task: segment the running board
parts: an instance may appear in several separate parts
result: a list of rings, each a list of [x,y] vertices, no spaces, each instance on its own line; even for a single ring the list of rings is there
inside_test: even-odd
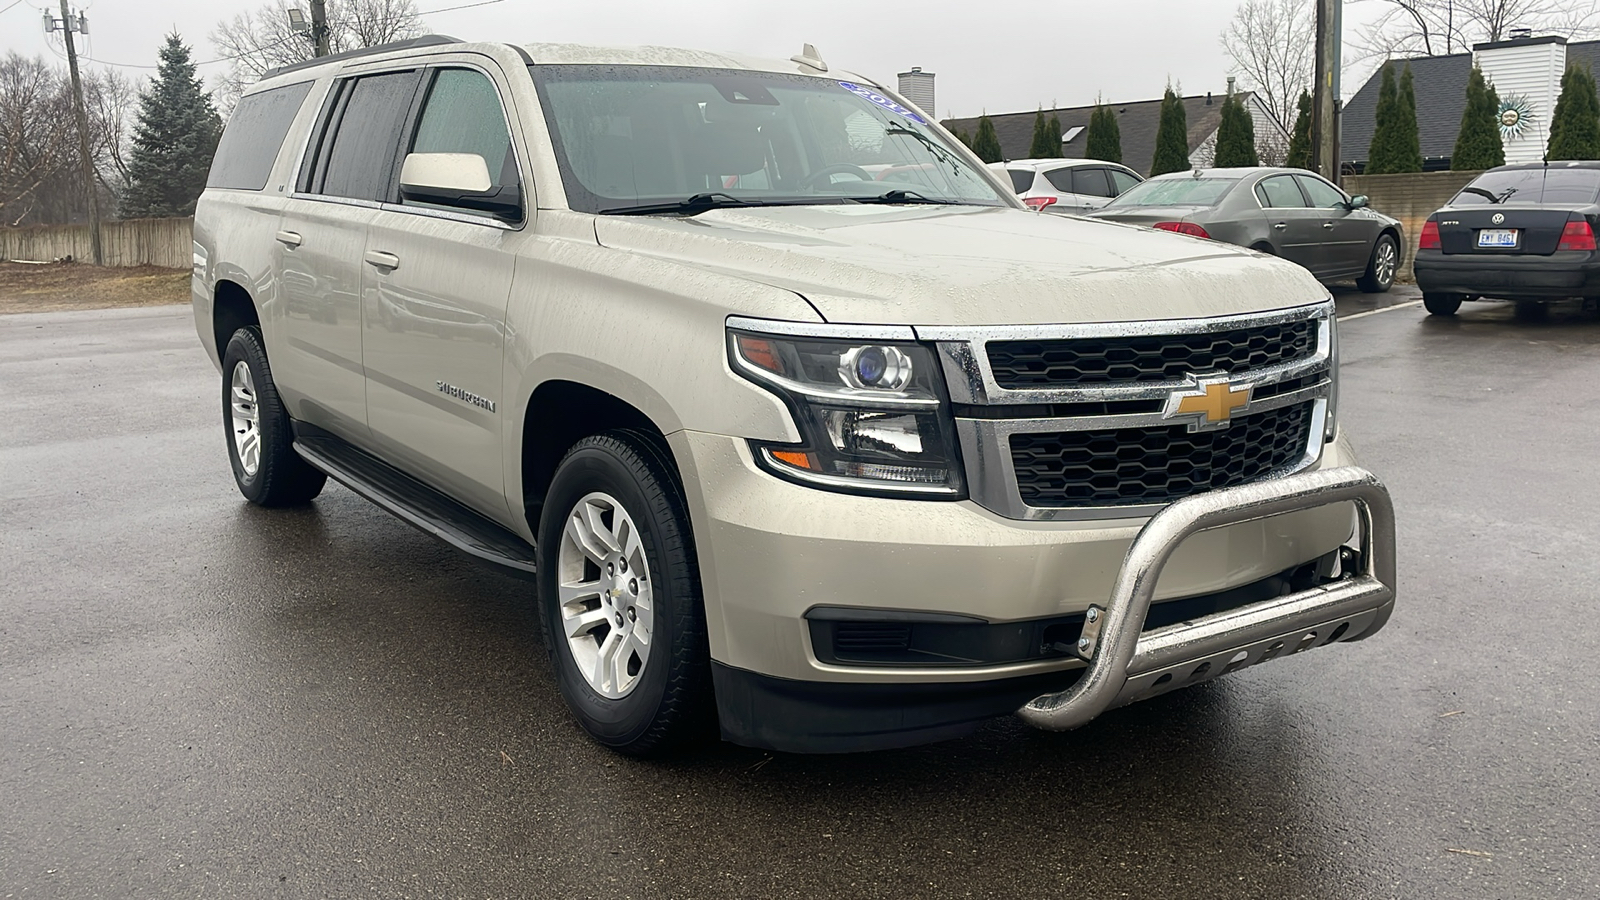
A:
[[[310,464],[396,517],[466,554],[522,578],[532,579],[535,575],[535,549],[517,535],[489,519],[341,439],[314,427],[295,421],[295,451]]]

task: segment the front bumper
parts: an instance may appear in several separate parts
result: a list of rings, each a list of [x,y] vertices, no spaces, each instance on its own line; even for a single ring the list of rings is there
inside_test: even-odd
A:
[[[1580,251],[1559,251],[1549,256],[1446,254],[1436,250],[1418,251],[1412,264],[1418,288],[1427,293],[1456,293],[1498,299],[1555,299],[1600,296],[1600,254]]]
[[[670,438],[684,478],[697,543],[718,698],[725,736],[737,742],[776,749],[821,752],[903,746],[952,736],[993,715],[1003,714],[1042,694],[1069,686],[1085,668],[1084,660],[1064,652],[998,664],[873,665],[820,659],[808,613],[854,613],[866,618],[958,618],[1021,629],[1070,616],[1081,624],[1090,607],[1106,608],[1136,538],[1153,527],[1143,519],[1029,523],[1002,518],[969,502],[906,501],[835,494],[792,485],[757,469],[743,440],[681,431]],[[1278,576],[1336,552],[1352,535],[1352,496],[1200,529],[1172,543],[1162,558],[1160,585],[1149,579],[1150,599],[1164,613],[1172,601],[1274,585],[1263,597],[1277,597],[1289,589]],[[1263,484],[1288,484],[1355,461],[1342,437],[1325,448],[1320,470]],[[1320,643],[1365,635],[1382,623],[1376,615],[1332,638],[1325,628]],[[1247,606],[1221,605],[1232,618],[1263,603],[1252,595]],[[1190,499],[1236,498],[1256,485]],[[1255,662],[1269,655],[1265,646],[1248,657]],[[1134,636],[1147,620],[1140,610]]]

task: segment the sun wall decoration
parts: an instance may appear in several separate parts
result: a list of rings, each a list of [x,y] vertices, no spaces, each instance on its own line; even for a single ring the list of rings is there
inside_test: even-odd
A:
[[[1503,142],[1517,141],[1532,129],[1537,119],[1536,109],[1527,96],[1519,94],[1503,97],[1499,105],[1498,121]]]

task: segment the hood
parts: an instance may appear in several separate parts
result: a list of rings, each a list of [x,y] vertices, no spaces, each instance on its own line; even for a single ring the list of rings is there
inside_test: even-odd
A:
[[[797,292],[829,322],[936,326],[1076,323],[1224,315],[1280,308],[1323,300],[1328,293],[1301,267],[1222,244],[1086,219],[1043,215],[1013,208],[837,205],[714,210],[693,217],[597,216],[595,237],[604,246],[663,258]]]
[[[1090,218],[1144,225],[1159,222],[1177,222],[1186,221],[1199,214],[1208,212],[1214,207],[1207,205],[1176,205],[1166,207],[1146,206],[1108,207],[1087,214]]]

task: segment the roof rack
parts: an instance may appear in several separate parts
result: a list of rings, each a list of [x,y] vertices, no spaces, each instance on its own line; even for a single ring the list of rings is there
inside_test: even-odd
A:
[[[263,73],[262,80],[282,74],[320,65],[325,63],[341,61],[393,51],[433,46],[462,43],[461,39],[441,34],[429,34],[420,37],[347,51],[326,56],[316,57],[296,63],[274,68]]]

